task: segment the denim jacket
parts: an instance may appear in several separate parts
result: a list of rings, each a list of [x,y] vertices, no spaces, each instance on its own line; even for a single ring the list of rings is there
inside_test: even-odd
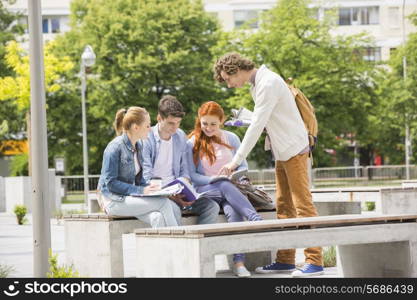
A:
[[[211,177],[205,175],[205,172],[200,160],[198,162],[197,167],[194,163],[193,158],[193,149],[195,137],[194,136],[188,140],[187,145],[187,155],[189,171],[193,185],[198,186],[209,184]],[[240,145],[240,141],[239,137],[235,134],[229,131],[223,130],[227,138],[229,145],[233,147],[232,152],[234,156]],[[243,160],[241,164],[235,170],[248,169],[248,165],[246,160]]]
[[[157,156],[158,158],[161,141],[158,130],[158,125],[154,125],[149,133],[147,139],[143,141],[143,176],[144,180],[148,183],[153,176],[153,169],[155,165],[156,160]],[[188,169],[186,153],[187,149],[187,138],[184,132],[179,128],[173,136],[172,134],[173,153],[172,168],[173,172],[173,176],[176,178],[181,177],[190,178]]]
[[[146,185],[142,177],[139,185],[135,185],[135,176],[134,149],[127,135],[124,133],[111,141],[107,146],[104,152],[101,174],[99,179],[98,188],[104,196],[114,201],[123,202],[125,197],[131,194],[142,194]],[[140,140],[137,144],[138,153],[137,151],[139,164],[143,170],[143,159],[141,151],[143,147],[142,143]]]

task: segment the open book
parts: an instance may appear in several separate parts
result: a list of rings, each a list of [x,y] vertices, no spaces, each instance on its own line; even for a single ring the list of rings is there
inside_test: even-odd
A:
[[[147,194],[132,194],[129,196],[138,197],[155,197],[157,196],[162,197],[166,197],[179,194],[181,193],[184,187],[181,184],[177,183],[179,184],[174,184],[163,188],[160,190]]]
[[[185,196],[184,201],[191,202],[196,200],[212,190],[201,193],[198,193],[194,188],[188,181],[188,180],[182,177],[180,177],[175,179],[171,182],[164,186],[163,189],[164,189],[168,188],[172,186],[178,185],[182,186],[181,192],[177,193]]]
[[[233,109],[231,110],[232,114],[232,119],[225,122],[225,125],[228,126],[247,127],[251,124],[252,116],[253,112],[243,107],[239,108],[241,109]]]
[[[209,182],[210,184],[215,183],[219,181],[226,180],[232,181],[236,181],[241,177],[247,173],[248,171],[247,169],[244,169],[236,171],[229,175],[218,175],[212,178]]]

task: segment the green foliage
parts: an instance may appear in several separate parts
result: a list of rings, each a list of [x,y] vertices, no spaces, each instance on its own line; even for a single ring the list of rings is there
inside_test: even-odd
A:
[[[4,264],[0,264],[0,278],[6,278],[10,276],[10,274],[14,272],[15,270],[12,266]]]
[[[365,207],[366,211],[374,211],[375,209],[375,202],[368,201],[366,202],[365,203]]]
[[[29,154],[25,153],[24,154],[16,155],[12,158],[10,167],[11,171],[10,172],[10,176],[28,176],[28,155]]]
[[[370,117],[371,121],[370,129],[374,134],[374,141],[379,153],[390,158],[389,164],[403,164],[405,159],[404,156],[405,123],[409,124],[411,136],[415,141],[417,124],[416,114],[417,110],[417,88],[416,84],[417,78],[417,33],[411,33],[407,39],[406,45],[397,49],[391,56],[387,68],[381,68],[376,77],[376,84],[375,88],[379,102]],[[404,78],[403,65],[403,58],[406,57],[406,78]],[[417,23],[417,15],[411,17],[412,22]],[[417,151],[413,151],[413,156],[414,162],[417,158]],[[414,142],[413,148],[417,147]]]
[[[92,74],[88,80],[88,92],[87,97],[88,109],[87,120],[90,169],[92,173],[100,173],[103,149],[114,136],[112,124],[117,109],[134,105],[145,107],[155,122],[158,100],[167,93],[177,96],[187,112],[182,124],[186,132],[190,131],[193,125],[197,108],[202,102],[220,99],[223,92],[215,85],[211,70],[213,59],[211,50],[217,43],[219,32],[217,21],[203,10],[202,1],[176,0],[151,0],[147,1],[125,0],[104,0],[92,1],[76,0],[71,2],[71,30],[63,36],[57,39],[58,46],[55,50],[56,55],[68,55],[78,64],[82,51],[86,44],[91,45],[97,55],[96,63],[91,70]],[[69,85],[63,88],[65,92],[54,95],[54,105],[62,115],[70,113],[73,117],[66,126],[56,118],[53,135],[57,139],[53,146],[60,155],[65,155],[70,170],[74,173],[82,171],[81,139],[76,133],[81,131],[81,117],[79,83],[74,74]]]
[[[26,223],[27,221],[27,219],[25,218],[27,211],[27,207],[24,205],[16,205],[14,208],[14,212],[17,218],[17,221],[19,225],[22,225]]]
[[[328,247],[324,247],[323,250],[323,267],[335,267],[336,265],[336,248],[335,246],[332,246]]]
[[[8,10],[4,7],[4,3],[12,4],[16,2],[15,0],[1,0],[0,3],[0,77],[12,74],[12,70],[9,67],[5,62],[4,57],[6,52],[5,45],[10,41],[15,40],[16,36],[23,33],[23,27],[16,22],[21,15],[18,13],[13,13]]]
[[[58,256],[57,254],[53,254],[51,248],[49,251],[49,259],[50,269],[48,273],[47,274],[47,278],[76,278],[80,277],[79,273],[75,270],[73,265],[68,266],[66,265],[58,265]]]
[[[16,22],[21,15],[17,13],[13,13],[5,8],[5,3],[13,4],[16,0],[1,0],[0,3],[0,78],[6,76],[11,76],[14,72],[6,62],[5,56],[6,54],[6,46],[9,42],[14,40],[19,35],[23,33],[23,27]],[[12,101],[3,101],[0,106],[0,141],[11,139],[11,134],[20,132],[24,124],[23,119],[24,115],[23,115],[17,111],[16,106]],[[2,154],[0,151],[0,157]]]

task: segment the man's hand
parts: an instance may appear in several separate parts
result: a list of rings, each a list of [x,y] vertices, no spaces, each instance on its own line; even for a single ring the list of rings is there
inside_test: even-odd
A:
[[[149,185],[144,188],[144,194],[149,194],[153,192],[155,192],[160,190],[160,186],[157,184],[151,184]]]
[[[176,195],[173,195],[168,198],[175,202],[182,208],[187,207],[192,205],[195,201],[189,202],[182,200],[186,197],[185,196],[180,194]]]
[[[218,175],[225,175],[229,176],[237,167],[237,165],[232,162],[230,162],[222,167],[218,173]]]

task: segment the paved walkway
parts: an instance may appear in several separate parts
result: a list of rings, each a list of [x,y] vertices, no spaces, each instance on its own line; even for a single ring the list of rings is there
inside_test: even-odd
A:
[[[32,216],[28,215],[29,224],[25,225],[18,225],[14,216],[6,213],[0,213],[0,264],[11,266],[15,269],[10,275],[10,277],[33,277],[33,265],[32,224]],[[64,227],[62,224],[58,224],[56,220],[52,218],[51,223],[51,244],[53,253],[58,255],[59,264],[65,264],[65,248]],[[130,262],[135,261],[135,238],[133,234],[128,234],[123,236],[124,258],[125,271],[126,277],[135,277],[135,264]],[[326,273],[322,277],[337,277],[337,268],[326,268]],[[269,275],[253,274],[253,277],[260,278],[264,277],[268,278],[289,277],[288,275],[281,275],[275,274]],[[234,277],[230,270],[217,272],[217,277]],[[224,259],[217,257],[216,262],[216,270],[224,269]],[[297,262],[301,262],[304,260],[302,249],[297,249]]]

